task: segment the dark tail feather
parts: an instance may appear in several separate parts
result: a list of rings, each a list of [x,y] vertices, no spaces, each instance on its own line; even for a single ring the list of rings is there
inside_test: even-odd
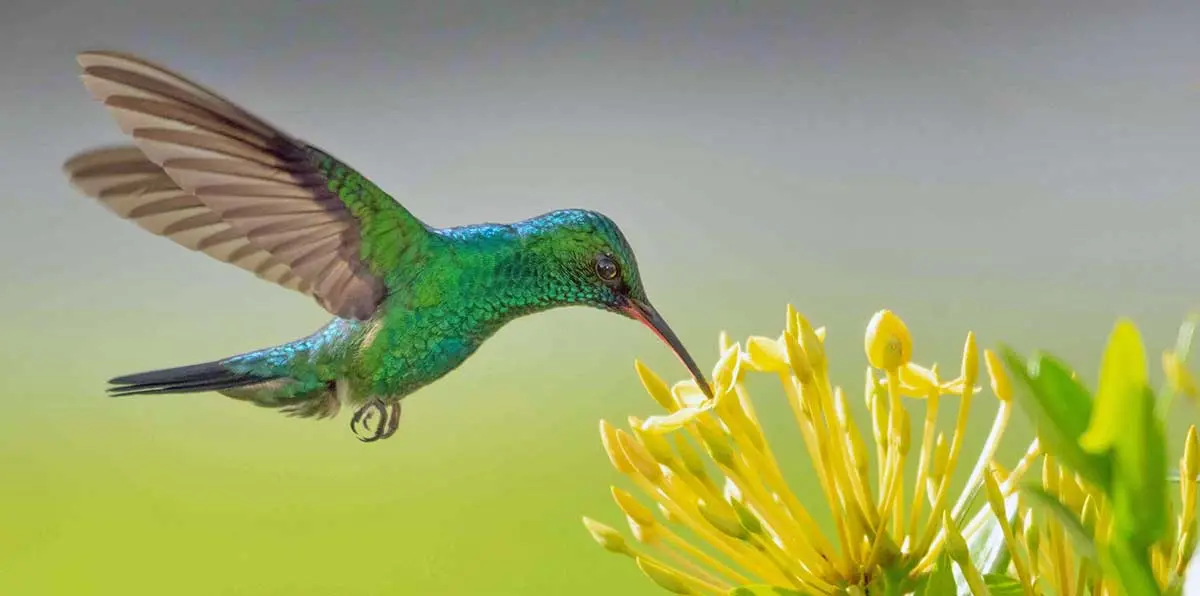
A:
[[[263,382],[275,378],[232,371],[219,361],[137,373],[113,378],[109,382],[117,387],[109,387],[109,395],[114,397],[134,395],[192,393],[224,390]]]

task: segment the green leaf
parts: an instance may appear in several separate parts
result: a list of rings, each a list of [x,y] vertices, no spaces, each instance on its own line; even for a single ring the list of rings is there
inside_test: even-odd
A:
[[[909,577],[913,574],[919,561],[914,558],[896,557],[882,567],[880,576],[884,580],[885,594],[911,594],[916,588],[916,582]]]
[[[1135,546],[1131,541],[1115,535],[1113,540],[1103,549],[1102,565],[1118,578],[1124,589],[1124,593],[1150,596],[1161,595],[1161,591],[1155,578],[1148,549]]]
[[[931,574],[925,574],[911,581],[909,587],[912,591],[911,596],[923,596],[930,593],[927,591],[927,587],[930,582]]]
[[[1035,426],[1039,440],[1043,447],[1061,462],[1098,487],[1105,488],[1109,482],[1111,463],[1106,457],[1084,451],[1079,442],[1092,416],[1092,401],[1088,390],[1072,377],[1069,369],[1052,356],[1036,352],[1026,363],[1020,355],[1005,346],[1000,346],[999,351],[1014,382],[1014,398]]]
[[[1007,568],[1011,558],[1003,527],[991,508],[987,507],[985,520],[979,528],[966,538],[971,560],[975,567],[984,575],[995,573]],[[1009,527],[1014,525],[1018,512],[1018,494],[1014,493],[1005,498],[1005,513]]]
[[[1023,484],[1017,489],[1030,505],[1044,512],[1049,520],[1057,521],[1071,540],[1079,557],[1097,561],[1097,551],[1092,538],[1087,532],[1077,516],[1054,496],[1048,493],[1039,486],[1034,484]]]
[[[956,583],[951,560],[947,553],[943,550],[938,559],[933,570],[924,585],[917,591],[915,596],[930,596],[947,595],[956,593]]]
[[[984,574],[984,582],[992,596],[1020,596],[1024,594],[1024,589],[1018,580],[1010,576],[999,573]]]
[[[881,574],[875,574],[872,578],[870,582],[866,587],[865,594],[873,596],[877,594],[882,595],[887,594],[887,582],[886,577]]]
[[[810,596],[808,593],[797,591],[787,588],[763,585],[748,586],[738,587],[729,592],[728,596]]]
[[[1127,398],[1137,406],[1129,414],[1116,441],[1113,454],[1114,468],[1113,485],[1111,491],[1114,530],[1130,539],[1136,547],[1149,547],[1167,533],[1168,487],[1167,476],[1168,470],[1166,436],[1161,422],[1155,415],[1155,398],[1149,387],[1143,386],[1140,392]]]

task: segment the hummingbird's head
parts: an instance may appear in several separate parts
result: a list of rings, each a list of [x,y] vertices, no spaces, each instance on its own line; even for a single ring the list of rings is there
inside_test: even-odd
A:
[[[567,304],[583,304],[616,313],[643,323],[668,345],[689,371],[703,392],[711,398],[711,390],[703,374],[674,332],[650,302],[646,295],[634,253],[619,227],[608,216],[592,211],[571,209],[551,212],[517,225],[529,231],[530,248],[539,254],[541,263],[549,269],[547,279],[551,280],[556,298]]]

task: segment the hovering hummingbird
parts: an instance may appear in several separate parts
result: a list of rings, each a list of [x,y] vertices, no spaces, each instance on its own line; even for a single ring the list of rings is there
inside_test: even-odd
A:
[[[133,144],[92,149],[70,158],[63,167],[73,185],[121,217],[153,233],[311,297],[335,317],[315,333],[295,341],[210,362],[120,376],[111,380],[110,395],[195,393],[211,391],[305,418],[332,418],[344,404],[356,407],[349,426],[362,441],[392,437],[399,423],[402,398],[454,371],[505,324],[517,318],[562,306],[581,305],[607,310],[644,323],[673,350],[704,392],[712,397],[708,382],[675,334],[647,299],[632,249],[616,224],[597,211],[561,209],[511,224],[486,223],[447,228],[429,227],[365,177],[330,154],[288,134],[206,88],[141,58],[107,50],[78,54],[85,88],[105,105]]]

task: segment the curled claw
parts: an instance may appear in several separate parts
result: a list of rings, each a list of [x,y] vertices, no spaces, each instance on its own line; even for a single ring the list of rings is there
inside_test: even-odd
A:
[[[391,404],[389,408],[390,412],[385,433],[380,438],[385,439],[389,438],[395,434],[401,417],[401,405],[398,401],[397,403]]]
[[[358,409],[350,421],[352,432],[363,442],[372,442],[380,439],[385,429],[385,422],[388,414],[386,406],[381,401],[375,400]],[[372,434],[371,430],[371,422],[377,413],[379,419]]]
[[[350,422],[351,428],[359,440],[363,442],[372,442],[391,437],[397,430],[401,413],[400,403],[386,404],[379,400],[373,400],[356,411]],[[377,413],[378,420],[372,430],[371,423]]]

